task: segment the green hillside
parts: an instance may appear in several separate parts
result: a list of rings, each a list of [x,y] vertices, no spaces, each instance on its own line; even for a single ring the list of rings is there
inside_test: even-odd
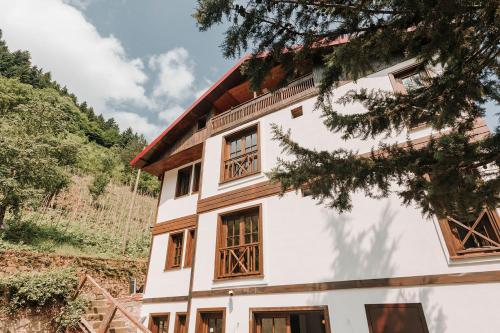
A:
[[[65,236],[87,235],[91,238],[103,238],[102,243],[108,244],[101,252],[109,256],[119,250],[110,245],[120,238],[121,227],[111,224],[124,223],[127,218],[122,216],[120,221],[109,219],[105,214],[117,214],[111,208],[110,193],[120,192],[121,199],[129,203],[136,172],[130,168],[129,162],[147,143],[144,137],[130,129],[121,132],[113,118],[106,119],[101,115],[96,115],[93,109],[51,78],[50,74],[31,64],[30,55],[25,51],[10,52],[2,38],[0,30],[0,224],[5,230],[0,232],[0,240],[4,246],[14,246],[16,241],[22,245],[27,243],[23,235],[16,236],[14,231],[22,233],[24,229],[34,228],[38,230],[37,238],[47,236],[47,243],[38,238],[38,250],[45,248],[51,251],[63,248]],[[139,197],[144,198],[149,211],[159,190],[159,180],[143,173],[139,183]],[[141,228],[148,232],[146,222],[139,216],[133,216],[133,230],[142,234]],[[71,251],[96,252],[96,246],[74,246]],[[139,249],[127,249],[130,255],[142,255],[143,244]],[[75,201],[83,198],[85,204],[80,208]],[[76,189],[85,195],[67,195]],[[79,209],[85,210],[85,214],[80,214]],[[57,237],[52,234],[64,232]],[[60,204],[63,197],[65,204]]]

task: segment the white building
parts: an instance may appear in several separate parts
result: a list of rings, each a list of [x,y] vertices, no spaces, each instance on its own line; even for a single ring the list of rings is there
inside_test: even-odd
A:
[[[424,219],[417,208],[403,206],[396,196],[378,200],[355,194],[354,208],[350,213],[341,215],[320,205],[305,193],[290,191],[280,198],[278,185],[269,183],[266,173],[274,166],[281,150],[277,142],[272,139],[271,124],[278,124],[291,131],[293,138],[306,147],[329,150],[340,146],[365,153],[378,146],[378,140],[342,140],[339,135],[328,131],[323,124],[320,111],[313,110],[317,95],[317,79],[321,71],[316,68],[305,69],[303,75],[288,86],[273,93],[265,93],[281,76],[277,67],[265,81],[261,92],[253,93],[239,71],[245,57],[231,69],[173,123],[133,161],[133,165],[161,178],[162,184],[147,276],[142,314],[153,332],[196,333],[341,333],[500,332],[500,222],[496,211],[487,211],[475,222]],[[406,61],[353,82],[345,82],[334,91],[336,97],[352,89],[404,90],[413,84],[412,75],[432,74],[415,65],[414,61]],[[409,138],[417,143],[428,141],[432,130],[422,125],[389,140],[404,143]],[[490,133],[480,119],[474,131],[479,136]],[[348,105],[342,108],[346,113],[363,111],[362,105]]]

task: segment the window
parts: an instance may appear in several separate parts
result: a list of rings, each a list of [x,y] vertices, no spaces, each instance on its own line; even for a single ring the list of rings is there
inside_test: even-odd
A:
[[[260,206],[234,212],[219,216],[218,231],[218,239],[215,277],[220,279],[243,276],[253,276],[262,274],[262,251],[261,228]]]
[[[169,315],[170,314],[167,313],[163,314],[153,314],[150,316],[149,325],[149,330],[153,333],[167,333],[168,331]]]
[[[396,93],[405,94],[412,90],[420,87],[427,83],[429,77],[428,73],[424,67],[420,64],[416,64],[405,68],[396,72],[389,74],[389,77],[394,90]],[[413,131],[427,127],[427,123],[423,122],[410,127],[410,130]]]
[[[180,268],[182,260],[183,245],[184,231],[170,234],[167,252],[166,269]]]
[[[194,166],[193,184],[192,187],[192,193],[195,193],[199,191],[200,182],[201,170],[201,163],[196,163]]]
[[[174,333],[187,333],[186,330],[186,314],[184,313],[177,313],[176,316],[175,326],[174,329]]]
[[[178,197],[183,196],[189,194],[190,185],[190,181],[192,169],[192,165],[186,167],[179,170],[178,169],[175,197]]]
[[[197,122],[197,130],[200,130],[206,127],[207,118],[206,116],[204,117],[200,117]]]
[[[500,220],[495,210],[484,209],[477,218],[468,220],[456,218],[449,216],[439,221],[448,249],[452,258],[467,257],[488,254],[500,254]]]
[[[251,324],[250,333],[325,333],[330,332],[328,317],[328,308],[325,306],[313,306],[309,307],[270,308],[269,310],[265,308],[250,309]]]
[[[225,309],[199,309],[198,312],[197,318],[196,333],[224,333],[225,329]]]
[[[298,106],[300,107],[297,107],[291,110],[291,114],[292,118],[296,118],[302,116],[303,114],[302,106]]]
[[[194,255],[195,248],[194,244],[195,238],[195,229],[191,229],[187,231],[186,250],[186,255],[184,263],[184,267],[190,267],[192,266],[192,262]]]
[[[412,90],[420,87],[424,85],[429,77],[428,73],[421,65],[417,64],[403,69],[394,73],[390,74],[391,82],[395,91],[401,93],[405,94]]]
[[[249,128],[224,138],[223,161],[222,160],[221,180],[226,181],[239,178],[260,172],[259,140],[258,137],[258,126],[253,126]]]
[[[429,333],[422,307],[420,303],[409,303],[407,304],[369,304],[365,306],[369,330],[370,333]]]

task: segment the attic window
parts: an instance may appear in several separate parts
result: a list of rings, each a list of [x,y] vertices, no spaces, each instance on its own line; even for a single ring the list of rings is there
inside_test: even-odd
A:
[[[301,116],[303,115],[303,111],[302,106],[298,106],[300,107],[297,107],[293,109],[291,109],[291,114],[292,118],[296,118]]]
[[[200,130],[206,127],[207,117],[202,117],[198,119],[197,124],[197,129]]]

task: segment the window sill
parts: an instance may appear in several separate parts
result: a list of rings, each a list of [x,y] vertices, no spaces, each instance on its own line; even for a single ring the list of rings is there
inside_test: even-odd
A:
[[[219,184],[218,190],[221,190],[233,187],[260,179],[264,178],[266,176],[261,172],[256,172],[239,178],[235,178],[227,181],[221,182]]]
[[[256,175],[261,173],[261,171],[259,170],[245,175],[229,179],[225,180],[221,180],[219,183],[219,186],[222,185],[235,181],[247,178],[248,177]]]
[[[251,286],[262,285],[268,285],[267,281],[264,280],[264,275],[260,274],[258,275],[241,276],[230,278],[216,278],[212,280],[213,285],[211,289],[230,288],[234,288]]]
[[[164,272],[177,271],[179,271],[183,268],[181,267],[172,267],[170,268],[164,268]]]
[[[493,253],[474,253],[462,255],[458,255],[450,256],[451,261],[461,261],[471,259],[479,259],[483,258],[488,259],[486,258],[495,259],[500,259],[500,252],[497,252]]]

